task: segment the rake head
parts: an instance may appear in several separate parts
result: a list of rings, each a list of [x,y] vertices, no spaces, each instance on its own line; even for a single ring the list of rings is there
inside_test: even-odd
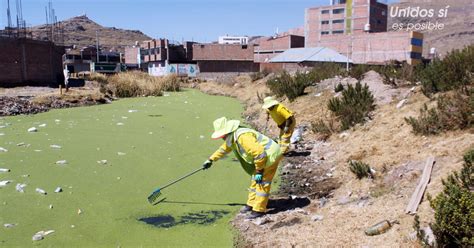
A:
[[[148,200],[150,204],[154,204],[152,203],[155,202],[157,198],[161,195],[161,189],[157,189],[148,196]]]

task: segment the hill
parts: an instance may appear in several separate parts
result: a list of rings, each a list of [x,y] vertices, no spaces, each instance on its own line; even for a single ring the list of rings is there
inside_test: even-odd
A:
[[[472,10],[474,7],[474,2],[471,0],[412,0],[391,4],[389,7],[389,14],[392,7],[393,8],[419,7],[423,9],[433,9],[436,11],[443,9],[449,5],[447,18],[435,16],[430,18],[414,17],[403,17],[391,18],[389,17],[388,29],[392,31],[392,24],[397,22],[400,23],[425,23],[429,21],[433,23],[439,22],[445,25],[442,30],[428,31],[421,31],[425,35],[424,40],[424,48],[423,53],[425,57],[429,53],[430,48],[435,47],[438,54],[443,55],[452,50],[457,48],[461,48],[467,45],[474,43],[474,17],[472,14]]]
[[[96,44],[96,31],[99,37],[99,42],[104,50],[109,50],[120,51],[124,52],[124,47],[134,45],[136,41],[142,41],[151,39],[152,38],[137,30],[128,30],[111,27],[104,27],[91,20],[87,16],[83,15],[64,20],[59,23],[64,30],[64,41],[65,45],[76,45],[78,48]],[[32,27],[32,31],[34,38],[41,39],[47,39],[47,35],[48,29],[46,25]]]

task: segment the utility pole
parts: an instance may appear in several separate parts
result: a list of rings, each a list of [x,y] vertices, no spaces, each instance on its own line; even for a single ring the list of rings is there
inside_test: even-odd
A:
[[[99,61],[99,40],[98,31],[96,31],[96,56],[97,54],[96,63],[100,62]]]

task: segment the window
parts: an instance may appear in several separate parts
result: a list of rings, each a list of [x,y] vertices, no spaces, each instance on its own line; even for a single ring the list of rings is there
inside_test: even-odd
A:
[[[342,34],[345,32],[342,30],[336,30],[331,33],[335,34]]]
[[[329,31],[323,31],[322,30],[321,35],[328,35],[329,33]]]
[[[332,11],[334,15],[335,14],[340,14],[344,13],[345,9],[341,8],[339,9],[335,9]]]
[[[246,45],[242,45],[242,49],[247,49],[249,47]]]
[[[344,23],[344,20],[342,19],[338,20],[333,20],[332,23],[335,24],[340,23]]]
[[[329,10],[323,10],[322,9],[321,14],[329,14]]]
[[[324,20],[326,21],[321,21],[322,26],[323,25],[325,25],[329,24],[329,21],[328,20]]]

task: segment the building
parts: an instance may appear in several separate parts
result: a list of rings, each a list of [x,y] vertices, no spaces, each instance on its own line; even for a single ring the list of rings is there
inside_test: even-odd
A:
[[[220,36],[218,39],[218,44],[232,44],[247,45],[249,40],[250,39],[246,36]]]
[[[63,46],[58,46],[51,42],[47,41],[41,41],[22,38],[18,38],[0,37],[0,87],[12,87],[28,85],[33,86],[53,86],[55,87],[64,81],[62,65],[62,56],[65,50]]]
[[[312,47],[326,35],[337,34],[359,34],[367,32],[387,32],[387,22],[388,8],[386,4],[381,3],[376,0],[332,0],[330,6],[315,7],[306,9],[305,18],[305,28],[306,46]]]
[[[73,76],[78,73],[90,72],[109,73],[116,73],[122,71],[121,66],[123,62],[122,54],[117,52],[107,51],[103,51],[99,50],[97,57],[97,50],[96,46],[88,46],[80,49],[68,49],[63,57],[63,64]]]
[[[277,55],[282,53],[288,49],[293,48],[299,48],[304,47],[305,41],[305,37],[301,36],[293,35],[282,35],[284,36],[273,37],[269,37],[265,39],[261,39],[255,46],[254,53],[254,61],[258,63],[264,63],[268,62]]]
[[[315,7],[306,9],[305,16],[305,47],[328,47],[350,58],[356,64],[382,64],[392,60],[404,61],[410,64],[416,64],[421,62],[421,53],[423,45],[423,37],[422,33],[403,31],[391,32],[387,32],[387,5],[376,0],[332,0],[331,5],[327,6]]]
[[[259,65],[254,62],[254,45],[242,45],[220,44],[193,44],[193,60],[197,62],[200,72],[254,72],[259,71]]]
[[[329,48],[323,47],[316,47],[312,48],[295,48],[289,49],[282,53],[277,55],[268,62],[270,63],[265,63],[261,64],[261,70],[274,71],[284,70],[291,71],[295,71],[314,66],[321,63],[332,63],[347,64],[352,62],[349,58],[340,54],[334,50]]]

